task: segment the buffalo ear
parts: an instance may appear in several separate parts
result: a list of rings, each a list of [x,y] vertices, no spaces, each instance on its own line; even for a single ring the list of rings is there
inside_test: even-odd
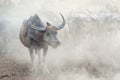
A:
[[[47,26],[51,26],[51,23],[47,22],[46,21]]]

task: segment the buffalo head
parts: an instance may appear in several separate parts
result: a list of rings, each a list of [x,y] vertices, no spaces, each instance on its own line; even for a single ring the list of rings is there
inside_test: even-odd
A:
[[[41,35],[42,36],[44,41],[51,46],[55,48],[60,45],[60,43],[57,37],[57,30],[58,30],[62,29],[65,25],[65,20],[62,14],[60,14],[62,18],[62,20],[63,20],[61,24],[57,26],[54,26],[48,22],[47,21],[46,26],[42,24],[42,22],[37,15],[34,15],[34,18],[32,19],[33,21],[31,23],[31,28],[32,28],[37,31],[38,35]]]

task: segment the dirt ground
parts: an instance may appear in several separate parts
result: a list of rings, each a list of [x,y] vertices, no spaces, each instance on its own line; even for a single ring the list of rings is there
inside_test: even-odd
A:
[[[56,74],[49,73],[51,74],[44,74],[33,72],[29,69],[31,68],[30,61],[22,60],[18,58],[15,58],[15,55],[7,54],[0,54],[0,80],[57,80],[55,79],[59,80],[58,79]]]
[[[115,79],[110,79],[115,77],[112,75],[114,74],[110,75],[109,75],[106,74],[110,74],[110,72],[113,72],[108,69],[106,68],[103,69],[103,67],[99,69],[98,65],[97,67],[90,65],[92,66],[88,65],[84,64],[84,65],[82,64],[85,69],[85,65],[86,65],[86,70],[81,67],[77,64],[66,65],[62,68],[58,68],[49,66],[50,74],[46,74],[36,73],[31,72],[30,70],[31,64],[30,66],[30,61],[25,61],[23,58],[22,60],[18,58],[14,58],[17,56],[13,55],[15,56],[8,54],[0,54],[0,80],[119,80],[119,78]],[[107,76],[106,76],[104,75],[108,75]],[[107,71],[105,70],[107,69]],[[97,75],[99,76],[96,76]]]
[[[29,69],[28,68],[29,64],[24,62],[20,62],[16,60],[13,59],[13,58],[6,54],[0,54],[0,80],[29,80],[28,77]]]

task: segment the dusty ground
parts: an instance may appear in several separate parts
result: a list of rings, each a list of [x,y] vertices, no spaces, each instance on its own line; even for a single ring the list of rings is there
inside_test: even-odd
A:
[[[15,54],[14,56],[9,54],[0,54],[0,80],[57,80],[55,79],[59,80],[58,79],[57,73],[54,73],[57,71],[52,72],[52,70],[50,74],[43,74],[42,72],[42,75],[39,71],[39,73],[31,72],[30,69],[31,66],[29,61],[25,61],[18,58],[19,59],[15,58]]]
[[[19,56],[8,54],[0,54],[0,80],[57,80],[55,79],[59,80],[57,74],[55,69],[55,71],[51,71],[51,73],[49,74],[45,74],[44,72],[44,74],[40,72],[36,72],[38,73],[30,71],[31,65],[30,66],[30,61],[26,60],[28,61],[22,59],[16,58],[14,58]]]
[[[57,67],[52,65],[52,66],[49,65],[50,74],[35,73],[30,71],[30,61],[25,61],[23,58],[22,60],[18,58],[15,58],[15,54],[14,56],[9,54],[0,54],[0,80],[119,80],[119,74],[118,74],[116,78],[116,75],[115,76],[116,79],[114,79],[114,75],[115,74],[111,69],[107,69],[110,68],[104,65],[104,66],[97,65],[97,66],[90,64],[86,64],[89,62],[82,62],[85,64],[79,64],[78,66],[78,63],[74,64],[75,63],[67,64],[70,63],[71,62],[66,62],[68,63],[66,64],[61,68]],[[99,66],[101,67],[98,67]]]
[[[28,70],[29,72],[28,65],[29,67],[28,63],[23,62],[23,63],[16,60],[12,59],[12,57],[11,57],[6,54],[0,54],[0,80],[28,80],[28,72],[29,74]]]

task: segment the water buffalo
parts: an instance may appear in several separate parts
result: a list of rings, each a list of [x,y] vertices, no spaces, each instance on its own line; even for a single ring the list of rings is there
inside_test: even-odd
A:
[[[36,71],[37,69],[34,63],[34,58],[35,58],[34,54],[36,54],[38,55],[39,59],[39,63],[42,67],[43,65],[43,70],[48,72],[48,70],[45,64],[47,49],[48,51],[48,46],[50,46],[54,48],[58,47],[60,44],[60,43],[57,37],[57,30],[58,30],[62,29],[65,25],[65,20],[62,14],[60,14],[62,18],[63,22],[59,25],[58,26],[54,26],[47,22],[45,27],[45,25],[44,25],[37,14],[34,14],[36,15],[30,17],[29,19],[24,21],[20,31],[20,40],[24,46],[26,46],[28,49],[29,50],[32,63],[32,69]],[[40,53],[40,50],[43,50],[43,53]],[[34,52],[35,50],[35,53]]]

